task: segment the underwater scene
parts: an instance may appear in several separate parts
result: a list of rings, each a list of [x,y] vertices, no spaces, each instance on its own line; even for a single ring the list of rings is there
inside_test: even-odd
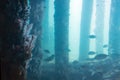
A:
[[[120,80],[120,0],[4,0],[0,2],[0,48],[1,80]]]
[[[120,8],[120,1],[118,0],[50,0],[47,2],[46,0],[46,7],[43,15],[43,24],[42,43],[42,58],[40,63],[39,61],[39,57],[36,55],[32,55],[37,57],[34,59],[30,61],[30,66],[32,66],[28,68],[28,80],[120,80]],[[33,72],[29,72],[32,71],[33,69]],[[34,79],[32,78],[35,77]]]

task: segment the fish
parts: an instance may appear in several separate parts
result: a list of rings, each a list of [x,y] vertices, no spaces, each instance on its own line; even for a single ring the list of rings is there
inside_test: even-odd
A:
[[[50,53],[50,51],[48,50],[44,50],[45,53]]]
[[[72,50],[68,49],[68,53],[69,52]]]
[[[96,35],[89,35],[89,38],[93,38],[92,39],[96,38]]]
[[[108,55],[106,54],[99,54],[95,56],[95,59],[98,60],[104,59],[108,57]]]
[[[74,65],[79,63],[79,61],[75,60],[72,62]]]
[[[99,4],[95,5],[98,6],[99,6]]]
[[[93,51],[89,51],[88,54],[89,55],[93,55],[97,53]]]
[[[51,61],[55,58],[55,57],[55,55],[52,55],[43,60],[48,62]]]
[[[107,48],[109,46],[106,44],[102,46],[104,47],[102,48]]]

